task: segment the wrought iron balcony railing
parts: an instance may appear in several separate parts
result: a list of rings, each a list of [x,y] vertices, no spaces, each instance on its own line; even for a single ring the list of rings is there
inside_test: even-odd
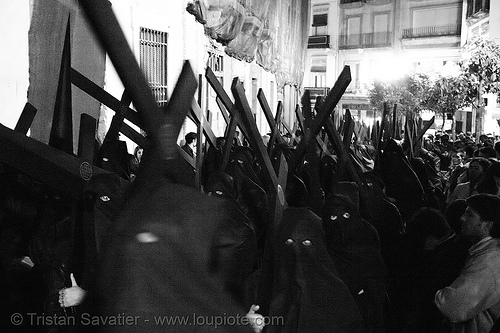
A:
[[[314,36],[309,36],[308,39],[308,49],[315,48],[330,48],[330,35],[316,35]]]
[[[340,0],[340,7],[345,8],[355,8],[363,6],[366,2],[366,0]]]
[[[461,33],[461,24],[450,24],[452,25],[434,26],[429,27],[413,28],[403,29],[402,38],[413,38],[426,37],[449,36],[459,36]]]
[[[484,14],[489,13],[490,5],[490,0],[468,0],[467,3],[467,10],[466,17],[467,19],[472,18],[480,17]]]
[[[339,48],[344,49],[361,48],[382,47],[391,46],[392,44],[391,35],[392,37],[392,32],[379,32],[375,33],[354,34],[350,35],[340,35],[339,44]]]

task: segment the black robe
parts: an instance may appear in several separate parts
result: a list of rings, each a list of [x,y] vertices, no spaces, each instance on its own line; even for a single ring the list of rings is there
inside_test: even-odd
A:
[[[361,316],[355,303],[345,284],[341,281],[324,244],[324,235],[321,224],[321,219],[307,208],[287,208],[284,213],[281,225],[277,234],[275,246],[275,260],[273,292],[270,307],[270,321],[275,320],[274,325],[268,325],[265,332],[305,332],[309,333],[318,332],[363,332],[363,325]],[[282,318],[281,323],[277,318]]]
[[[116,316],[122,314],[136,318],[132,325],[116,325],[100,326],[107,331],[116,332],[128,331],[137,332],[251,332],[250,326],[234,323],[245,315],[247,309],[239,308],[225,289],[221,276],[209,271],[210,256],[216,230],[224,219],[227,211],[222,201],[216,198],[205,195],[185,186],[159,179],[146,184],[130,201],[118,222],[103,256],[103,261],[98,274],[99,280],[96,296],[101,306],[100,315],[105,316]],[[168,324],[166,320],[177,321]],[[163,325],[156,322],[164,320]]]

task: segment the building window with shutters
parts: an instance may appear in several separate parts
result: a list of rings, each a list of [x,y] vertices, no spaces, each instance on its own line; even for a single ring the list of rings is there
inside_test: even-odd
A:
[[[312,7],[312,20],[310,36],[328,35],[328,17],[329,5],[323,5],[316,5]]]
[[[166,104],[168,98],[167,91],[167,44],[168,34],[165,32],[155,30],[141,27],[139,40],[140,66],[149,84],[155,98],[157,102],[160,106]]]
[[[327,62],[327,58],[325,57],[312,57],[311,60],[311,65],[310,70],[311,74],[311,78],[310,82],[311,82],[313,87],[326,87],[326,80]]]
[[[389,40],[390,36],[389,32],[390,30],[389,26],[390,22],[389,17],[389,11],[384,13],[375,13],[373,17],[373,36],[371,37],[371,41],[373,45],[385,45],[389,44]]]
[[[344,25],[345,37],[341,39],[347,39],[341,41],[343,45],[359,47],[361,44],[361,36],[362,18],[359,14],[355,16],[350,16],[345,18]]]
[[[312,31],[312,35],[327,35],[328,33],[328,15],[329,14],[325,13],[323,14],[313,15],[313,20],[312,27],[313,27]]]
[[[347,66],[346,65],[350,67],[351,77],[351,82],[346,90],[346,92],[351,93],[357,93],[360,88],[360,62],[358,61],[350,61],[348,62],[344,62],[344,66]]]

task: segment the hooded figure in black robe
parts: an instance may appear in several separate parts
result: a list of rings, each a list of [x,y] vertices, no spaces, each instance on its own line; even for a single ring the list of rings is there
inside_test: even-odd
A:
[[[236,304],[232,296],[225,288],[222,273],[210,270],[211,256],[216,233],[220,226],[228,217],[226,203],[218,198],[206,195],[183,184],[185,169],[178,167],[182,161],[170,160],[166,166],[152,163],[140,164],[152,168],[143,174],[139,173],[134,183],[135,189],[116,224],[102,256],[102,262],[98,273],[99,279],[95,297],[100,307],[100,318],[115,319],[121,314],[130,320],[129,324],[117,324],[109,321],[106,327],[101,322],[99,327],[108,332],[166,332],[252,332],[250,326],[243,320],[246,310]],[[170,173],[166,176],[158,174],[167,168]]]
[[[327,198],[323,211],[323,224],[326,236],[326,243],[328,251],[340,276],[349,289],[363,317],[365,325],[365,332],[385,332],[385,310],[387,305],[386,288],[388,273],[382,258],[378,234],[375,228],[361,217],[358,208],[348,196],[340,194],[336,194]]]
[[[256,164],[252,155],[252,151],[247,147],[238,147],[231,157],[231,161],[227,172],[234,178],[234,188],[236,191],[236,199],[238,206],[246,217],[252,222],[257,239],[258,250],[262,251],[266,237],[265,231],[265,227],[268,223],[269,211],[270,210],[268,196],[258,175],[259,169],[258,165]]]
[[[258,255],[256,235],[254,226],[251,221],[241,210],[236,200],[237,194],[234,187],[234,181],[232,177],[225,173],[219,171],[212,174],[208,180],[206,189],[209,194],[213,196],[218,196],[227,202],[228,212],[228,219],[224,220],[217,232],[216,240],[214,241],[213,254],[211,265],[212,270],[217,271],[222,271],[226,288],[245,308],[251,308],[254,292],[250,276],[258,269]]]
[[[380,159],[380,176],[385,184],[386,191],[386,195],[391,198],[395,199],[394,203],[400,212],[402,218],[405,222],[412,216],[414,212],[425,204],[424,197],[424,191],[420,181],[405,155],[401,145],[396,141],[390,138],[387,142]]]
[[[266,332],[290,332],[299,333],[303,332],[312,333],[337,332],[363,332],[363,325],[360,313],[348,289],[339,277],[325,246],[321,220],[318,216],[306,208],[287,208],[284,213],[281,224],[276,235],[275,250],[276,255],[274,259],[275,269],[273,292],[269,313],[271,324],[266,326]]]

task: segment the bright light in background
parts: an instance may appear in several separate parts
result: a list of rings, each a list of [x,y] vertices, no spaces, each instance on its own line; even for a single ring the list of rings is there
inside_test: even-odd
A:
[[[460,66],[454,62],[452,61],[447,61],[445,65],[442,67],[441,71],[441,75],[447,77],[456,77],[459,75],[460,71]]]
[[[13,129],[23,109],[27,100],[28,80],[28,36],[30,12],[29,1],[7,0],[2,0],[0,3],[0,39],[2,42],[2,48],[4,51],[0,57],[0,99],[2,102],[2,107],[0,110],[0,123]]]
[[[378,80],[386,82],[394,81],[398,79],[409,73],[411,69],[411,64],[408,59],[397,57],[392,56],[382,60],[376,60],[372,61],[371,66],[371,80]]]

